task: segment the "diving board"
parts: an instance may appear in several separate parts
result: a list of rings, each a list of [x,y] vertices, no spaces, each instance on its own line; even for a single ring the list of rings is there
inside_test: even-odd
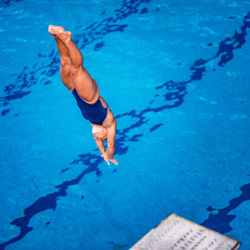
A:
[[[235,240],[217,232],[195,223],[181,217],[175,214],[171,214],[164,220],[155,228],[148,233],[131,248],[131,250],[234,250],[239,249],[240,243]]]

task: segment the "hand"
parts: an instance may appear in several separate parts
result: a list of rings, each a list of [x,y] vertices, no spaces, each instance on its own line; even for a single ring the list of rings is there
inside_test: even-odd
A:
[[[106,152],[101,155],[101,157],[103,157],[105,161],[106,161],[109,166],[110,164],[109,160],[110,161],[112,162],[116,165],[118,165],[118,162],[114,159],[112,154],[109,154],[111,153],[107,150]]]

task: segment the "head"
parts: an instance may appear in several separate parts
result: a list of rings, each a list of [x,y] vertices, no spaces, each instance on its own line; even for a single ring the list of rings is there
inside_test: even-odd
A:
[[[99,140],[103,140],[102,141],[107,139],[107,129],[105,127],[98,125],[96,125],[92,124],[92,133],[95,139]]]

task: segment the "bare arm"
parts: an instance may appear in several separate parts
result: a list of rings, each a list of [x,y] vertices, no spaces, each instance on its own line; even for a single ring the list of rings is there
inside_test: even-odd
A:
[[[107,137],[108,147],[107,152],[108,150],[108,155],[112,158],[114,154],[115,150],[115,143],[116,127],[116,120],[114,119],[112,124],[107,129]]]
[[[113,157],[115,150],[115,146],[116,126],[116,121],[110,109],[108,108],[108,111],[107,116],[102,126],[106,130],[106,134],[105,136],[99,135],[102,139],[107,139],[107,151],[105,151],[105,149],[103,145],[103,142],[97,142],[96,140],[96,143],[99,149],[102,153],[102,156],[107,163],[109,165],[110,165],[109,161],[113,162],[114,164],[118,165],[118,163]],[[99,97],[99,98],[101,102],[104,107],[108,107],[107,103],[106,102],[102,97]],[[94,127],[93,123],[92,126],[93,127]],[[93,134],[93,129],[92,132]],[[104,153],[103,151],[104,149]]]
[[[106,152],[102,154],[102,156],[107,163],[109,165],[110,165],[109,161],[113,162],[114,164],[118,165],[118,163],[113,157],[115,150],[115,144],[116,126],[116,121],[114,118],[113,121],[110,126],[107,127],[107,136],[108,148]]]
[[[105,148],[102,140],[100,140],[97,138],[95,138],[95,141],[97,146],[101,153],[102,154],[106,153],[105,152]]]

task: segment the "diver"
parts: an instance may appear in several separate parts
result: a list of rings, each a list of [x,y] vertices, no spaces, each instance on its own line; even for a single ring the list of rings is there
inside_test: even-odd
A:
[[[72,40],[72,33],[59,26],[49,25],[48,30],[51,35],[55,38],[61,61],[60,73],[61,79],[63,83],[73,95],[82,113],[83,117],[91,122],[93,135],[96,143],[105,161],[110,165],[110,161],[117,165],[119,164],[113,157],[115,150],[116,120],[107,103],[99,94],[99,89],[95,80],[94,80],[83,66],[83,57],[80,51]],[[104,140],[107,140],[107,149],[105,152]]]

